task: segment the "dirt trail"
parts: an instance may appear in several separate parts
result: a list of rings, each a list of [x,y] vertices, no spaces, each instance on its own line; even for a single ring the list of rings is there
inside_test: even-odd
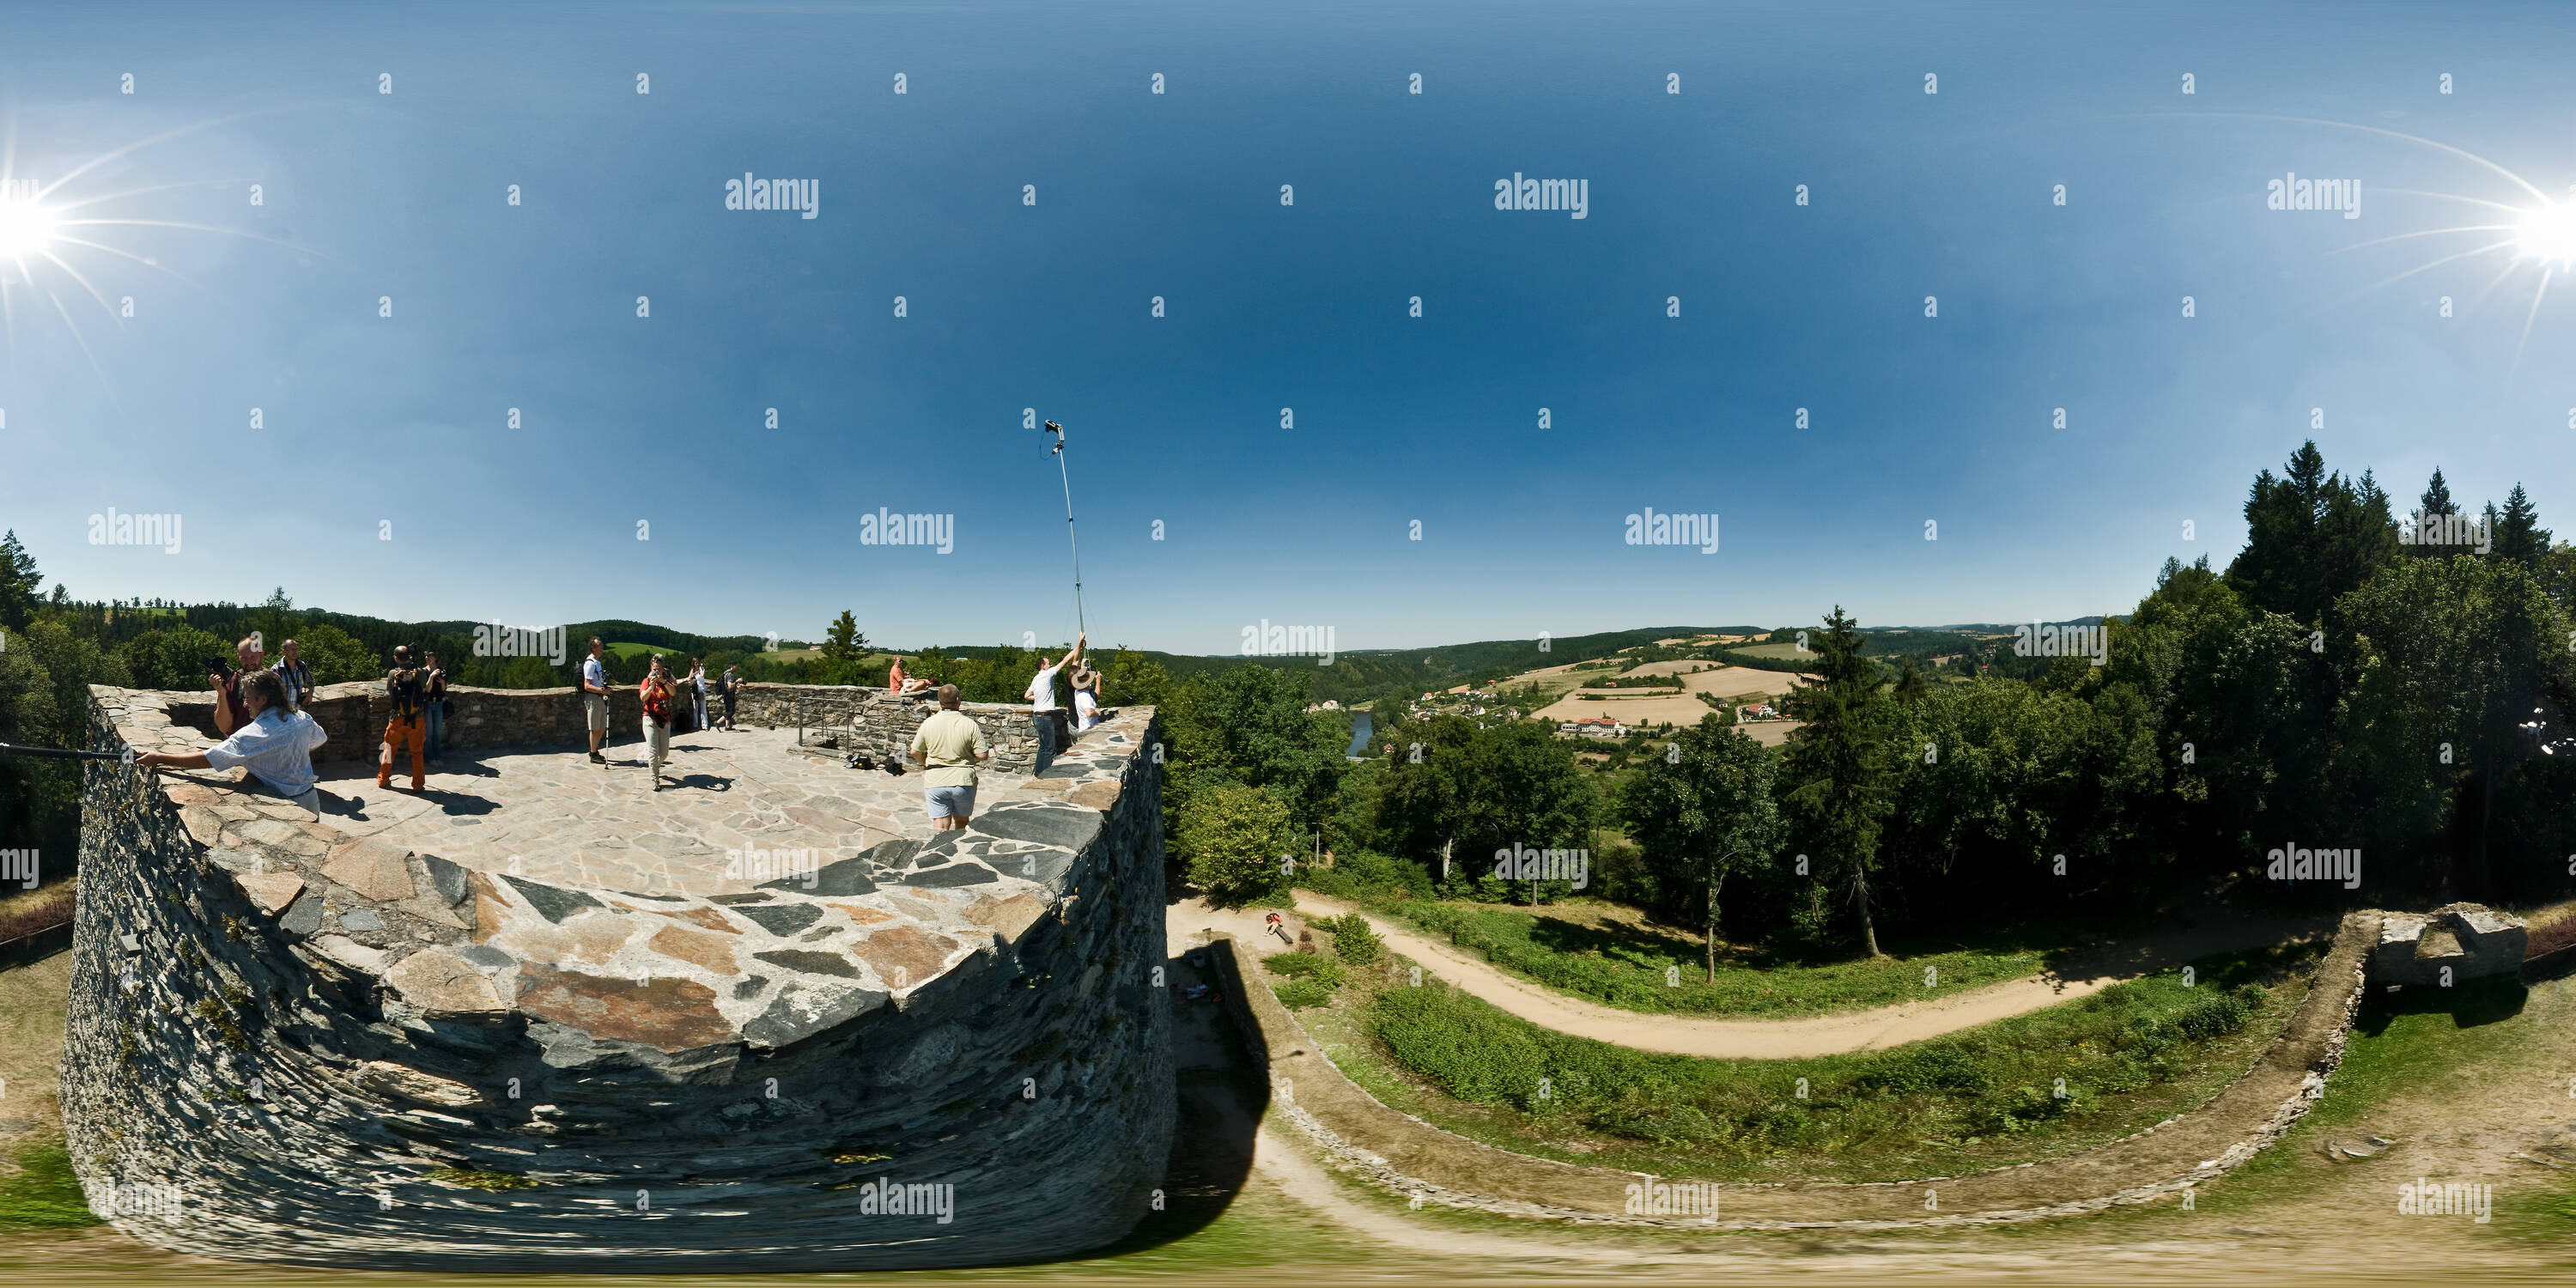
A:
[[[2357,999],[2362,957],[2377,928],[2375,917],[2357,913],[2346,921],[2309,991],[2282,1033],[2247,1073],[2202,1106],[2154,1128],[2079,1154],[1965,1175],[1886,1183],[1725,1183],[1720,1228],[1883,1228],[2013,1221],[2092,1210],[2168,1195],[2225,1173],[2301,1114],[2341,1044],[2350,1004]],[[1259,1028],[1277,1108],[1339,1160],[1383,1187],[1445,1205],[1559,1219],[1657,1222],[1625,1211],[1636,1174],[1512,1153],[1449,1133],[1380,1102],[1349,1080],[1266,988],[1246,985],[1243,999]],[[1186,948],[1207,924],[1189,905],[1175,905],[1168,922],[1175,948]]]
[[[1378,915],[1362,913],[1393,950],[1433,969],[1466,992],[1545,1028],[1646,1051],[1712,1058],[1807,1058],[1897,1046],[2002,1020],[2089,995],[2116,983],[2174,967],[2200,956],[2331,937],[2335,919],[2221,919],[2086,951],[2060,971],[1999,983],[1928,1001],[1853,1012],[1785,1020],[1726,1020],[1632,1012],[1590,1002],[1505,973],[1471,953]],[[1173,928],[1222,927],[1247,943],[1263,942],[1262,912],[1228,912],[1194,901],[1173,908]],[[1299,912],[1314,916],[1340,916],[1360,909],[1344,901],[1299,890]]]

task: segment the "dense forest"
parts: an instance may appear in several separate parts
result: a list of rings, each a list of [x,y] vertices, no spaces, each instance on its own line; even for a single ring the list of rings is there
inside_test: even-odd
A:
[[[2576,749],[2564,713],[2576,707],[2576,548],[2552,541],[2520,488],[2486,511],[2487,551],[2417,545],[2372,476],[2332,474],[2312,443],[2252,484],[2247,544],[2224,569],[2169,560],[2133,612],[2079,622],[2109,632],[2102,658],[2018,653],[2006,627],[1866,632],[1838,609],[1807,629],[1657,627],[1548,641],[1521,640],[1307,658],[1186,657],[1119,648],[1103,654],[1108,702],[1160,706],[1167,740],[1166,830],[1174,873],[1225,899],[1273,899],[1288,881],[1499,900],[1563,898],[1568,883],[1496,880],[1491,855],[1510,846],[1587,850],[1596,874],[1586,890],[1734,937],[1874,951],[1880,934],[1960,931],[2084,908],[2138,908],[2197,891],[2308,907],[2415,904],[2460,897],[2519,903],[2576,892]],[[376,677],[394,643],[436,646],[465,685],[567,685],[588,636],[741,666],[756,681],[881,684],[888,660],[844,611],[816,647],[781,658],[759,637],[701,637],[627,620],[568,626],[565,659],[477,656],[470,622],[397,623],[296,608],[282,589],[259,606],[102,604],[42,594],[35,564],[12,536],[0,542],[0,742],[79,745],[89,683],[191,688],[242,633],[298,640],[320,683]],[[1573,745],[1539,724],[1411,715],[1402,696],[1620,652],[1633,661],[1701,657],[1802,673],[1789,712],[1805,722],[1779,750],[1760,747],[1722,710],[1629,758],[1615,778],[1581,768]],[[0,826],[59,872],[76,849],[78,766],[0,759]],[[951,646],[910,655],[910,673],[958,683],[972,701],[1019,701],[1036,657],[1015,646]],[[2266,852],[2297,847],[2361,851],[2359,883],[2266,880]],[[1375,704],[1370,757],[1346,760],[1347,725],[1304,708],[1322,697]],[[1714,631],[1809,649],[1784,660],[1718,645],[1654,643]],[[611,659],[621,683],[641,677],[645,656],[632,648]],[[1337,858],[1329,874],[1287,862],[1328,848]],[[2437,472],[2419,508],[2455,508]]]

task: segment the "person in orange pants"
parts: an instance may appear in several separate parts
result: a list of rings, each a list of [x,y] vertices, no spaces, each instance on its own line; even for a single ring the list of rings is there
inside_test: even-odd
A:
[[[407,644],[394,649],[395,668],[388,673],[386,684],[389,701],[389,717],[383,738],[377,783],[380,788],[389,788],[397,747],[406,747],[409,752],[413,792],[425,789],[426,684],[424,674],[414,667]]]

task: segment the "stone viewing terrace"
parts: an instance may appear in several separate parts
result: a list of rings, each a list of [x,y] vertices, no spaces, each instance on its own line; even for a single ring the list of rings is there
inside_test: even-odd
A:
[[[924,779],[907,761],[903,775],[849,768],[840,749],[797,745],[795,729],[746,728],[675,735],[663,790],[652,791],[644,744],[632,738],[606,747],[607,767],[590,764],[579,749],[450,749],[419,795],[409,791],[408,756],[398,759],[392,791],[375,789],[372,763],[332,760],[320,764],[326,821],[349,836],[372,836],[479,871],[555,883],[649,893],[732,894],[787,874],[782,862],[816,867],[856,857],[889,841],[935,839],[921,799]],[[1065,787],[987,768],[978,787],[979,812],[1011,801],[1059,799]]]
[[[898,756],[933,705],[862,689],[756,689],[739,706],[746,729],[677,735],[661,792],[652,791],[632,691],[615,695],[607,766],[590,763],[573,692],[456,689],[444,765],[414,794],[405,755],[388,790],[373,782],[385,708],[380,684],[326,685],[306,707],[325,727],[321,817],[243,784],[243,772],[89,767],[65,1100],[77,1168],[93,1183],[168,1180],[225,1197],[131,1232],[184,1251],[357,1263],[554,1269],[611,1246],[634,1268],[895,1268],[1059,1255],[1113,1239],[1145,1212],[1171,1131],[1171,1068],[1160,980],[1163,861],[1154,711],[1115,712],[1037,775],[1027,709],[970,704],[991,746],[970,829],[934,833],[922,812],[922,775],[848,767],[845,755]],[[212,744],[207,695],[93,688],[93,745],[192,753]],[[952,1219],[862,1223],[861,1165],[959,1189]],[[657,1211],[723,1214],[728,1222],[608,1227],[644,1193]],[[471,1209],[473,1222],[387,1218],[384,1195],[415,1206]]]

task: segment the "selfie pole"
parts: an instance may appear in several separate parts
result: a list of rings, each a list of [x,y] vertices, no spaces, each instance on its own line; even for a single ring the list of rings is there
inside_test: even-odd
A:
[[[1045,422],[1043,432],[1053,432],[1056,440],[1050,452],[1058,458],[1067,509],[1069,546],[1072,551],[1074,586],[1076,591],[1078,629],[1087,635],[1087,623],[1084,618],[1078,549],[1073,527],[1074,519],[1070,497],[1069,476],[1064,460],[1064,434],[1061,426],[1052,420]]]
[[[18,746],[0,742],[0,756],[18,756],[40,758],[79,759],[117,761],[125,761],[128,753]]]

